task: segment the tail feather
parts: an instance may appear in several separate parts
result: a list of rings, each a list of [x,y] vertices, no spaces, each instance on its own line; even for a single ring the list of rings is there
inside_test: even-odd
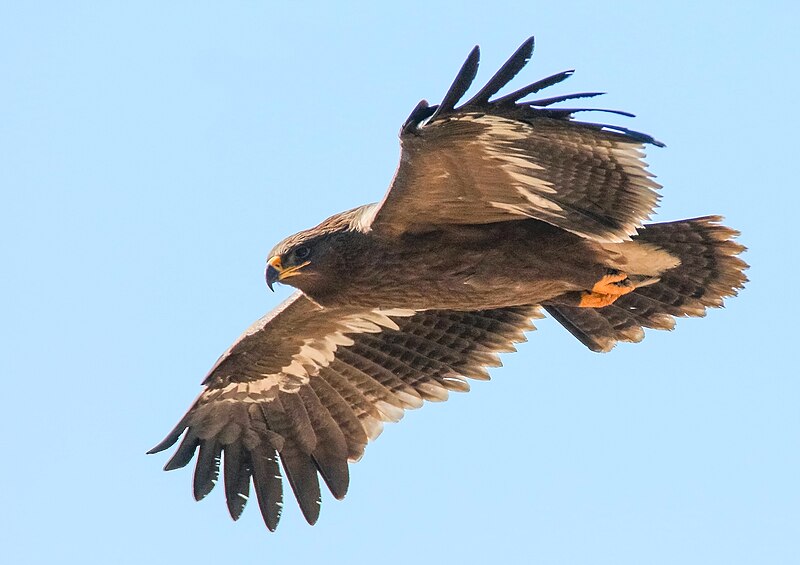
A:
[[[552,303],[543,305],[550,314],[592,351],[608,352],[618,341],[637,342],[644,338],[643,328],[672,329],[675,324],[674,317],[703,317],[708,307],[722,307],[724,297],[735,296],[748,280],[743,272],[749,266],[737,256],[746,248],[733,240],[739,235],[737,231],[721,225],[719,215],[693,219],[647,225],[632,239],[656,245],[680,259],[680,264],[662,273],[658,282],[640,287],[616,300],[613,304],[600,308],[583,308]]]

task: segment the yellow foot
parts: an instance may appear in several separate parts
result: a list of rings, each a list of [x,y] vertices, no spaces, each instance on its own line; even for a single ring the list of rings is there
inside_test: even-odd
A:
[[[625,294],[633,289],[633,284],[628,278],[627,274],[613,269],[609,269],[606,274],[594,285],[591,292],[601,294]],[[631,290],[624,291],[627,287]]]
[[[581,296],[579,304],[580,307],[593,308],[600,308],[612,304],[621,295],[615,294],[603,294],[584,291]]]
[[[591,291],[586,291],[582,292],[579,304],[580,307],[597,308],[603,307],[611,304],[621,296],[631,292],[635,289],[634,285],[628,278],[627,274],[614,270],[609,270],[593,287]]]

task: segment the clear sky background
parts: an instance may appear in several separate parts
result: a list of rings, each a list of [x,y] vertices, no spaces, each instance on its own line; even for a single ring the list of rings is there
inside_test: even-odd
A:
[[[798,3],[794,2],[472,2],[327,5],[254,2],[0,2],[1,377],[0,549],[4,563],[371,563],[724,564],[800,562],[800,377],[797,370],[798,267],[797,260]],[[591,353],[552,320],[541,320],[525,345],[470,393],[407,414],[402,423],[389,426],[352,471],[351,489],[344,503],[325,496],[319,524],[308,527],[290,499],[277,534],[266,532],[254,501],[237,524],[229,520],[220,487],[199,505],[191,499],[191,469],[162,473],[167,455],[144,455],[176,422],[199,391],[202,376],[242,330],[290,293],[269,294],[263,281],[264,256],[278,240],[344,209],[380,199],[397,165],[399,126],[421,97],[438,102],[474,43],[484,49],[479,81],[486,80],[529,34],[538,38],[534,59],[513,84],[518,86],[566,68],[578,73],[550,94],[589,90],[609,91],[596,105],[633,111],[638,118],[600,117],[657,136],[668,148],[650,150],[648,160],[665,189],[656,221],[719,213],[743,233],[751,283],[727,307],[604,355]]]

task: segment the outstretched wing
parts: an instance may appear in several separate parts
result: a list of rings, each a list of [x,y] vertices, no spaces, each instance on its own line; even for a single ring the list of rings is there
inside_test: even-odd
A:
[[[231,516],[237,520],[250,493],[251,479],[264,521],[270,530],[276,529],[283,501],[280,462],[307,521],[313,524],[319,515],[319,472],[336,498],[343,498],[349,486],[348,461],[359,460],[368,441],[380,435],[383,421],[399,421],[405,409],[420,407],[424,400],[445,401],[450,390],[466,391],[469,387],[464,377],[488,379],[485,367],[499,365],[498,352],[514,350],[513,344],[524,340],[524,331],[534,329],[530,319],[541,317],[536,306],[470,312],[401,310],[323,309],[298,292],[273,312],[257,322],[221,357],[204,382],[206,388],[171,433],[149,453],[163,451],[184,437],[165,469],[183,468],[197,455],[193,494],[199,501],[211,491],[223,466],[225,495]]]
[[[440,105],[431,107],[423,100],[401,128],[401,161],[391,186],[376,212],[370,227],[377,232],[397,233],[424,231],[443,224],[479,224],[529,218],[542,220],[587,238],[603,241],[619,241],[628,239],[653,210],[658,198],[657,187],[642,160],[644,144],[662,145],[650,136],[620,127],[572,121],[572,114],[586,109],[550,109],[556,102],[599,95],[592,91],[520,103],[524,97],[566,79],[573,71],[553,75],[499,98],[489,100],[519,72],[532,56],[533,40],[529,38],[477,94],[460,106],[455,107],[476,77],[479,55],[478,46],[472,51]]]

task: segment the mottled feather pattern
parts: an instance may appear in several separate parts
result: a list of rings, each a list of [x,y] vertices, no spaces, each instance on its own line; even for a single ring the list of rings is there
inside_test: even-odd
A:
[[[430,107],[423,101],[416,107],[400,132],[403,153],[397,175],[368,228],[395,234],[424,229],[416,223],[422,219],[426,228],[438,224],[478,224],[531,217],[594,240],[611,242],[628,240],[656,206],[658,186],[642,161],[644,144],[663,145],[650,136],[620,127],[572,120],[573,113],[593,110],[585,108],[553,109],[549,106],[567,100],[597,96],[602,93],[588,92],[555,96],[527,102],[520,99],[569,77],[572,71],[559,73],[504,96],[491,100],[529,61],[533,48],[533,39],[527,40],[477,94],[460,106],[455,106],[476,77],[479,50],[473,50],[439,106]],[[612,111],[629,117],[631,113]]]
[[[484,151],[508,173],[517,191],[513,198],[499,194],[490,196],[492,205],[517,210],[520,214],[540,219],[582,236],[603,241],[622,241],[628,238],[650,213],[658,201],[657,189],[661,188],[647,171],[641,144],[615,139],[604,132],[591,129],[565,129],[563,123],[549,118],[540,118],[534,123],[514,126],[496,119],[484,118],[488,133],[481,134],[485,142]],[[529,202],[520,201],[520,196]]]
[[[222,461],[226,499],[231,516],[238,520],[249,494],[251,476],[266,526],[273,530],[278,522],[281,490],[275,482],[276,457],[280,462],[306,520],[314,524],[319,514],[319,472],[336,499],[345,496],[349,482],[347,462],[360,458],[368,440],[379,436],[384,421],[398,421],[406,409],[421,407],[423,401],[446,401],[449,391],[465,391],[469,389],[464,377],[486,378],[485,367],[499,365],[498,351],[511,351],[515,342],[525,341],[524,332],[534,329],[531,320],[542,316],[534,306],[472,312],[426,311],[396,318],[379,332],[370,332],[368,326],[353,326],[328,365],[303,365],[309,372],[307,381],[287,389],[279,382],[284,379],[297,383],[296,375],[270,375],[264,378],[277,379],[277,383],[259,387],[257,375],[232,373],[223,360],[207,380],[208,387],[171,435],[153,451],[166,449],[185,433],[182,443],[166,468],[173,469],[187,465],[199,446],[194,489],[197,500],[206,496],[217,482]],[[319,311],[313,327],[320,326],[320,318],[330,317],[330,330],[342,322],[339,312]],[[250,357],[249,362],[259,367],[258,358]],[[239,354],[235,346],[228,355]],[[302,309],[284,308],[289,313]],[[302,335],[303,327],[293,328]],[[309,300],[301,295],[294,300]]]
[[[657,245],[680,259],[680,264],[661,275],[659,282],[639,288],[608,306],[599,309],[573,307],[556,304],[545,304],[545,309],[583,343],[593,351],[610,351],[618,341],[640,342],[644,336],[643,328],[670,330],[675,326],[675,317],[693,317],[704,316],[708,307],[722,307],[724,298],[734,296],[747,280],[743,272],[748,265],[737,256],[746,248],[733,240],[739,233],[719,224],[722,218],[715,216],[648,225],[640,229],[635,239]]]

